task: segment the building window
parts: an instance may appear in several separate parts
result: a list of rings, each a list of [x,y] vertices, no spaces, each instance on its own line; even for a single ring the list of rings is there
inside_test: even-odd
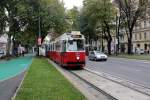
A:
[[[141,32],[139,35],[139,38],[141,41],[142,37]]]
[[[147,50],[148,45],[146,44],[144,44],[144,49]]]
[[[146,28],[147,27],[146,22],[145,20],[144,22],[144,28]]]
[[[140,48],[140,44],[137,44],[137,47]]]
[[[137,34],[135,32],[135,40],[137,40]]]
[[[142,24],[140,22],[139,24],[139,29],[143,28],[142,27]]]
[[[124,35],[123,35],[120,37],[123,42],[124,40]]]
[[[145,31],[144,36],[145,41],[147,37],[147,33]]]
[[[138,29],[138,23],[135,24],[135,29]]]

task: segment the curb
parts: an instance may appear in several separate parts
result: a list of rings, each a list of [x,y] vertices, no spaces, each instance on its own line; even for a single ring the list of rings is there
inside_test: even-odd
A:
[[[143,61],[145,63],[150,63],[150,61],[149,60],[145,60],[135,59],[129,58],[117,57],[110,57],[108,58],[113,58],[118,59],[116,58],[121,59],[119,58],[126,60],[130,60],[139,61]]]

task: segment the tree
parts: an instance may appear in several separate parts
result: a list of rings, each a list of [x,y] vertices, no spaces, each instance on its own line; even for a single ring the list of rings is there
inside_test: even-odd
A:
[[[121,10],[121,15],[122,13],[125,17],[124,19],[127,24],[126,25],[127,29],[127,33],[125,34],[127,34],[128,42],[128,54],[131,54],[132,52],[132,41],[133,33],[133,29],[138,19],[139,18],[143,16],[146,10],[148,2],[148,0],[116,0],[116,1],[118,5]]]
[[[86,39],[88,44],[90,44],[90,42],[93,38],[94,39],[95,36],[94,31],[95,27],[94,29],[94,25],[92,25],[89,21],[88,17],[86,16],[84,12],[81,12],[80,14],[79,21],[79,25],[81,33],[85,35]]]
[[[71,30],[78,31],[79,29],[79,12],[77,7],[73,7],[73,8],[67,11],[67,20],[68,20],[71,27],[70,28],[70,32]]]
[[[105,35],[107,42],[108,54],[111,55],[111,47],[112,37],[111,32],[112,24],[114,19],[115,11],[114,7],[111,2],[110,0],[85,0],[84,2],[85,10],[86,11],[84,11],[87,17],[89,17],[88,20],[89,20],[89,24],[93,25],[92,26],[94,25],[93,29],[94,28],[98,27],[96,26],[101,26],[101,28],[103,31]]]
[[[47,31],[52,31],[55,33],[61,34],[62,33],[66,30],[65,27],[66,24],[65,19],[65,11],[63,3],[58,0],[16,0],[2,0],[4,1],[0,1],[0,7],[1,5],[0,12],[0,30],[3,35],[3,32],[2,32],[6,26],[6,22],[8,23],[9,31],[7,32],[8,38],[7,49],[7,53],[8,57],[10,54],[11,38],[12,36],[14,41],[15,40],[23,44],[27,44],[27,42],[32,41],[32,43],[36,41],[36,36],[38,36],[39,30],[39,19],[40,17],[40,21],[41,35],[43,39],[47,34]],[[7,16],[5,12],[9,12]],[[30,36],[33,38],[28,38]]]
[[[6,20],[7,16],[6,18],[5,10],[2,6],[0,9],[0,35],[4,33],[5,32]]]

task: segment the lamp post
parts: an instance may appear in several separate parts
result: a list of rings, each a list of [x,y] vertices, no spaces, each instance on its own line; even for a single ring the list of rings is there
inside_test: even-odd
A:
[[[37,43],[38,41],[37,45],[38,43],[38,57],[39,55],[39,49],[41,45],[42,40],[41,35],[41,21],[40,12],[40,8],[39,6],[39,10],[38,14],[39,12],[38,23],[38,30],[39,28],[38,32],[39,30],[38,34],[38,38]]]
[[[39,50],[41,43],[42,39],[41,38],[41,30],[40,23],[41,25],[40,17],[40,15],[38,21],[39,21],[38,24],[39,28],[38,39],[38,57],[39,55]]]

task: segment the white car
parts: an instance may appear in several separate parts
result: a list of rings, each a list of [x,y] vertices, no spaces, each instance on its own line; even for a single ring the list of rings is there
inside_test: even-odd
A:
[[[90,51],[89,54],[88,58],[90,59],[88,60],[93,60],[97,61],[98,60],[102,60],[107,61],[107,57],[108,59],[107,55],[99,51]]]

